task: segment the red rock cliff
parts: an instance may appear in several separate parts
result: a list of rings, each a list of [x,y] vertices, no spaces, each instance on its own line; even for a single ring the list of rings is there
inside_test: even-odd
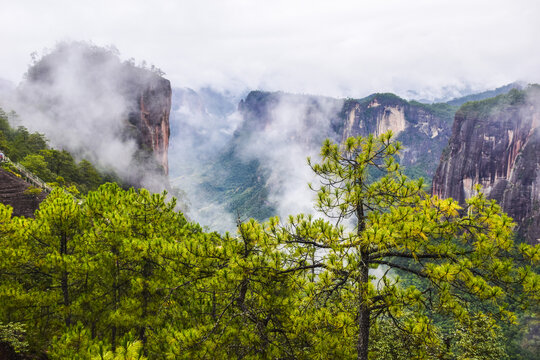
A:
[[[128,115],[130,124],[134,124],[137,130],[136,135],[137,142],[142,149],[146,149],[151,151],[154,159],[163,170],[164,174],[168,176],[168,151],[170,132],[170,124],[169,120],[171,105],[172,92],[169,80],[163,78],[152,74],[143,74],[143,76],[137,76],[129,81],[129,85],[126,88],[126,97],[131,98],[133,104]],[[141,72],[138,68],[136,71]]]

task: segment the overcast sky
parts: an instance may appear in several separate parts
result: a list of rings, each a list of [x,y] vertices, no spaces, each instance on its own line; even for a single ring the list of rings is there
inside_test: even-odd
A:
[[[407,90],[415,90],[422,96],[436,97],[444,90],[471,88],[477,90],[500,86],[513,81],[540,82],[540,0],[374,0],[328,1],[308,0],[199,0],[187,1],[177,0],[0,0],[0,77],[16,82],[20,81],[30,62],[32,52],[54,47],[56,42],[66,40],[88,40],[99,46],[115,45],[123,59],[135,58],[136,62],[144,60],[162,69],[175,86],[196,88],[207,85],[220,89],[254,88],[336,96],[360,97],[376,91],[392,91],[404,95]]]

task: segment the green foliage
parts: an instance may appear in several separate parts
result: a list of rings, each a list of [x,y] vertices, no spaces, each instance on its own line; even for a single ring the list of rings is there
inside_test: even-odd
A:
[[[106,343],[92,338],[91,333],[79,323],[75,326],[67,330],[61,337],[57,337],[52,340],[51,346],[48,355],[51,360],[71,359],[76,360],[146,360],[142,353],[142,343],[129,335],[125,336],[120,342],[122,344],[113,350]]]
[[[455,351],[458,359],[483,360],[499,359],[504,360],[509,358],[503,346],[503,339],[501,330],[492,319],[482,314],[472,320],[471,324],[467,327],[462,326],[457,329],[456,334],[457,339],[455,347]]]
[[[49,169],[48,164],[45,159],[42,155],[34,154],[28,154],[24,159],[20,161],[20,164],[44,181],[49,182],[53,181],[55,177],[54,178],[53,172]]]
[[[460,108],[456,105],[451,105],[447,103],[440,103],[426,104],[415,101],[408,102],[412,105],[422,108],[440,118],[444,120],[450,124],[453,122],[455,113]]]
[[[24,192],[25,195],[29,195],[34,196],[40,195],[43,191],[43,189],[32,186],[29,186]]]
[[[85,193],[91,190],[96,190],[98,186],[108,181],[121,182],[114,174],[108,175],[103,175],[88,161],[84,159],[77,163],[71,154],[64,150],[50,149],[44,136],[38,133],[30,133],[23,127],[19,127],[15,130],[10,127],[7,114],[0,109],[0,150],[4,152],[12,161],[18,162],[45,182],[54,182],[60,176],[66,181],[61,186],[76,186],[80,192]],[[14,168],[10,168],[11,172],[16,174],[19,172]],[[8,165],[2,164],[3,169]]]
[[[326,216],[322,220],[303,214],[290,217],[285,223],[274,217],[262,224],[254,220],[238,224],[237,235],[206,233],[175,210],[176,202],[164,194],[152,194],[145,190],[123,189],[115,184],[106,184],[78,198],[56,188],[41,205],[34,219],[12,218],[12,209],[0,204],[0,322],[25,324],[26,336],[17,339],[28,342],[29,352],[37,356],[46,352],[51,359],[335,359],[405,359],[506,358],[497,319],[516,320],[512,305],[538,305],[540,283],[533,268],[540,260],[540,248],[524,244],[514,247],[511,220],[479,192],[462,209],[455,201],[430,196],[423,191],[423,182],[406,179],[394,158],[400,148],[389,133],[378,137],[356,137],[339,146],[327,140],[322,146],[320,163],[309,162],[321,181],[311,186],[318,194],[316,207]]]
[[[433,329],[434,332],[429,336],[430,341],[426,341],[423,337],[403,331],[398,328],[392,323],[390,319],[380,319],[374,326],[370,343],[372,349],[370,356],[370,360],[391,360],[428,359],[448,359],[450,354],[441,340],[441,336],[437,331],[437,329]]]
[[[464,104],[460,107],[459,112],[463,113],[472,112],[470,113],[480,114],[480,116],[485,116],[492,112],[497,111],[507,106],[512,106],[524,104],[527,96],[527,93],[531,91],[539,91],[535,86],[531,86],[523,90],[515,89],[511,89],[508,93],[499,95],[498,96],[478,101],[471,101]]]
[[[28,347],[28,343],[25,339],[25,334],[26,332],[24,324],[11,322],[6,324],[0,323],[0,342],[8,345],[17,353],[26,351]]]

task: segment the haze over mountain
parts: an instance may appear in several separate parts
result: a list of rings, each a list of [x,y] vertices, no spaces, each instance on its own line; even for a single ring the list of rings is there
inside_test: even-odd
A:
[[[60,44],[29,67],[26,78],[10,95],[0,99],[0,105],[7,110],[16,110],[20,117],[12,119],[13,125],[22,125],[32,131],[43,133],[54,147],[68,150],[78,158],[87,158],[104,169],[114,171],[128,184],[147,187],[156,191],[167,187],[169,127],[169,117],[171,97],[171,84],[157,73],[120,60],[113,49],[98,47],[85,42],[67,42]]]
[[[540,4],[539,0],[409,0],[297,0],[220,0],[16,1],[0,0],[0,231],[0,359],[230,359],[470,359],[536,360],[540,351],[539,301],[540,225]]]
[[[113,45],[120,49],[122,61],[134,57],[139,64],[144,60],[161,68],[175,87],[201,88],[210,86],[218,90],[231,90],[238,93],[246,89],[358,98],[377,92],[391,92],[407,99],[446,101],[464,95],[494,88],[515,81],[540,82],[540,49],[536,44],[539,31],[540,2],[533,0],[497,1],[477,1],[453,0],[371,1],[339,0],[334,2],[302,0],[292,2],[281,0],[271,2],[235,0],[225,2],[213,0],[191,1],[158,0],[150,2],[139,0],[76,2],[61,0],[48,1],[22,0],[0,2],[0,42],[3,46],[0,62],[0,76],[18,84],[31,61],[31,53],[54,47],[56,42],[67,40],[87,40],[101,46]]]

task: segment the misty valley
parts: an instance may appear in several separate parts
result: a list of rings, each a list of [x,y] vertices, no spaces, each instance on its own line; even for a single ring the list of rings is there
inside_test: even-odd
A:
[[[64,42],[34,59],[19,86],[0,85],[0,358],[5,359],[497,359],[534,360],[540,352],[540,85],[516,82],[487,91],[448,97],[437,102],[409,99],[385,91],[354,99],[251,89],[233,91],[203,87],[195,90],[171,83],[157,66],[121,60],[117,50],[82,42]]]

